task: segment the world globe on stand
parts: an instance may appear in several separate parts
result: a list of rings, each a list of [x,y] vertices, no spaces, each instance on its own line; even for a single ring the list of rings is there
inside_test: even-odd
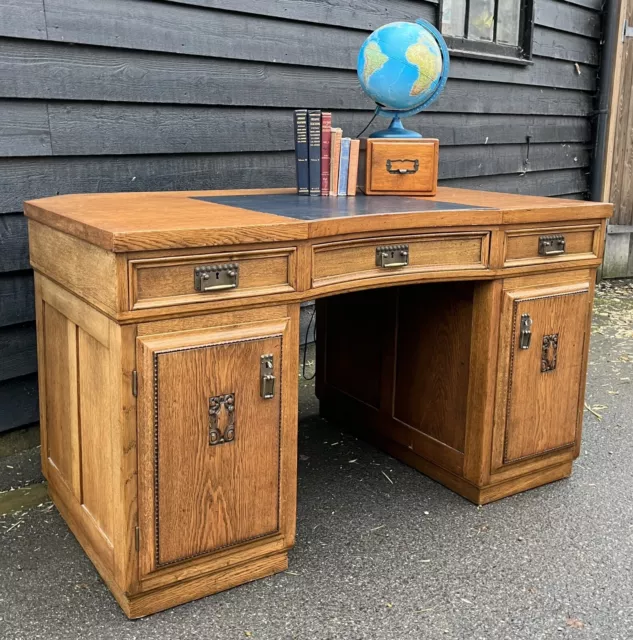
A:
[[[421,18],[415,22],[394,22],[378,28],[365,40],[358,53],[357,72],[362,89],[377,105],[377,114],[394,118],[388,129],[374,133],[369,137],[421,137],[419,133],[403,129],[400,118],[413,115],[428,107],[440,94],[445,85],[449,69],[449,54],[444,40],[435,27]]]

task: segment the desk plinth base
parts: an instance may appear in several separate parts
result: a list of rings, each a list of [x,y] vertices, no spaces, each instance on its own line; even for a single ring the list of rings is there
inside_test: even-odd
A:
[[[84,511],[71,504],[66,504],[64,497],[64,489],[56,490],[54,481],[49,483],[49,496],[86,553],[125,614],[129,619],[137,619],[259,579],[284,571],[288,568],[288,549],[268,554],[191,578],[179,580],[158,588],[134,594],[125,593],[117,583],[112,573],[112,569],[93,542],[94,537],[90,531],[91,524],[87,521]]]
[[[288,568],[288,559],[286,551],[241,564],[226,570],[204,575],[194,579],[177,583],[135,596],[130,597],[114,592],[115,597],[129,619],[139,618],[183,604],[284,571]]]

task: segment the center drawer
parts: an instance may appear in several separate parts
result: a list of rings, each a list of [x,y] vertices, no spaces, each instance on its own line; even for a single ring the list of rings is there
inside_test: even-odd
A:
[[[376,277],[397,278],[405,275],[433,271],[443,272],[456,270],[487,269],[489,257],[489,231],[476,232],[442,233],[365,238],[313,245],[312,287],[320,287],[346,281]]]
[[[130,306],[132,310],[239,298],[296,291],[296,247],[278,249],[211,253],[203,254],[131,259],[128,263]]]

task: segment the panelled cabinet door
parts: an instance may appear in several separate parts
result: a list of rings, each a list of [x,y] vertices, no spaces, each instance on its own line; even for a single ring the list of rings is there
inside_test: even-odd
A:
[[[502,308],[500,362],[495,419],[493,458],[493,471],[526,462],[536,467],[551,464],[551,456],[562,456],[566,459],[573,459],[580,435],[585,378],[585,356],[589,339],[591,302],[590,297],[591,287],[587,282],[565,286],[506,291]]]
[[[280,452],[282,425],[281,404],[283,389],[281,384],[282,348],[286,326],[284,322],[272,324],[169,334],[139,338],[137,344],[139,368],[139,503],[141,535],[140,561],[141,577],[162,568],[275,534],[280,531]]]

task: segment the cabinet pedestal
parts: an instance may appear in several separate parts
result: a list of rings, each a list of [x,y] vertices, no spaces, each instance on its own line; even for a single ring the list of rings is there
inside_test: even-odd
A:
[[[571,475],[572,461],[579,453],[592,291],[591,281],[568,274],[565,278],[525,277],[490,283],[453,283],[429,284],[347,294],[317,301],[318,334],[317,389],[322,415],[346,427],[479,505]]]

